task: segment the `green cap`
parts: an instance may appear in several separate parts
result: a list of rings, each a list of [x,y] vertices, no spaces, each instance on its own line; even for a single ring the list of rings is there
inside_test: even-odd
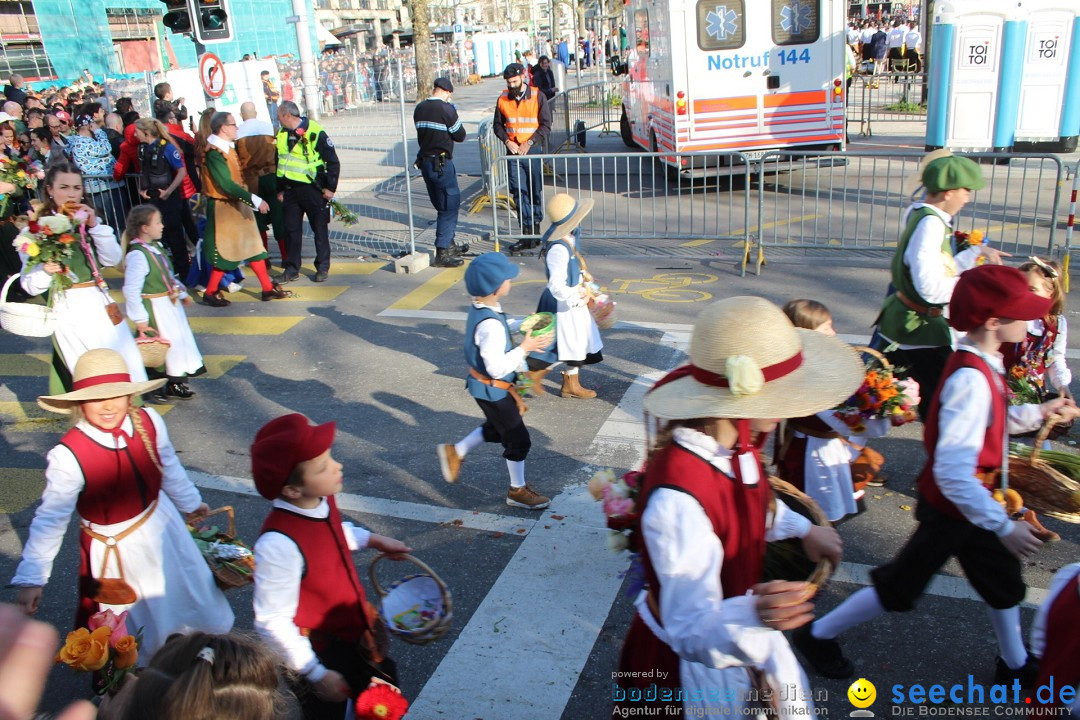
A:
[[[964,157],[951,155],[936,159],[927,165],[922,174],[922,182],[929,193],[937,193],[955,189],[966,188],[970,190],[977,190],[985,187],[985,182],[980,167],[973,161]]]

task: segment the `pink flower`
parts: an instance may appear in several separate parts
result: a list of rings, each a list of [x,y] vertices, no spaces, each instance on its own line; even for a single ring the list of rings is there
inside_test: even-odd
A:
[[[639,489],[641,482],[644,478],[644,473],[640,471],[632,471],[625,474],[623,478],[624,483],[631,489]]]
[[[120,615],[116,615],[110,608],[102,612],[99,612],[91,616],[88,622],[88,629],[92,632],[98,628],[103,627],[107,627],[111,630],[110,645],[115,644],[116,641],[130,634],[126,627],[126,620],[128,616],[128,611],[124,611]]]
[[[606,515],[616,517],[627,516],[633,513],[636,505],[632,499],[610,496],[604,498],[603,505],[603,509]]]

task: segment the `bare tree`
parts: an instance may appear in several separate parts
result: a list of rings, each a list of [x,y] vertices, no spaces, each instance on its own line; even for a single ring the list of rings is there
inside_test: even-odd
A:
[[[430,15],[429,0],[412,0],[410,4],[412,13],[413,35],[417,84],[417,94],[416,101],[419,102],[429,97],[433,86],[434,74],[431,52]]]

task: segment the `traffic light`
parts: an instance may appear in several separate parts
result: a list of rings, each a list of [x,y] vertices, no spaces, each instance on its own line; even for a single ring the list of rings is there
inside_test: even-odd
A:
[[[194,34],[197,41],[204,44],[224,42],[232,40],[232,34],[227,0],[188,0],[194,25]]]
[[[163,0],[167,8],[162,20],[165,27],[177,34],[190,34],[192,30],[191,15],[188,0]]]

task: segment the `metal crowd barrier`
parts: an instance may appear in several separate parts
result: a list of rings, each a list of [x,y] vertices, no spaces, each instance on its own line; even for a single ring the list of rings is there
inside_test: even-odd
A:
[[[508,182],[506,176],[506,165],[497,161],[507,154],[505,146],[495,138],[492,130],[493,120],[489,118],[480,122],[477,135],[480,151],[481,173],[483,181],[483,187],[469,205],[469,214],[475,214],[488,205],[502,206],[509,210],[514,208],[513,202],[508,193]]]
[[[715,242],[711,252],[727,243],[741,250],[744,275],[752,244],[750,182],[754,165],[745,155],[736,152],[672,154],[668,153],[584,154],[497,156],[493,165],[496,176],[527,172],[523,165],[527,163],[550,164],[555,172],[544,188],[544,196],[566,191],[579,199],[593,198],[595,207],[581,226],[591,248],[602,248],[607,255],[625,252],[628,246],[650,254],[673,254],[671,250],[641,246],[641,240],[681,240],[682,253],[701,253],[695,249]],[[495,242],[526,237],[516,212],[508,203],[499,207],[492,196]],[[661,162],[661,158],[695,165],[696,175],[693,180],[669,171]],[[507,187],[492,182],[492,190]]]
[[[853,75],[853,83],[848,92],[848,105],[845,114],[849,123],[858,123],[860,135],[869,136],[873,135],[872,124],[876,122],[926,122],[925,94],[927,77],[925,73],[903,72]]]
[[[622,103],[622,84],[606,80],[587,84],[565,90],[556,94],[549,101],[552,111],[552,128],[547,140],[546,152],[554,154],[564,151],[585,152],[585,132],[601,127],[601,136],[617,133]]]
[[[1065,292],[1069,292],[1070,278],[1069,270],[1071,260],[1072,242],[1075,224],[1078,194],[1080,190],[1080,161],[1078,161],[1072,171],[1073,183],[1070,198],[1066,230],[1063,263],[1063,279]]]
[[[918,173],[923,153],[835,152],[776,151],[767,154],[758,161],[757,240],[761,253],[766,247],[880,250],[895,247],[904,222],[904,210],[913,200],[902,191],[906,179]],[[1050,154],[971,153],[966,155],[981,164],[987,187],[972,194],[972,198],[954,221],[955,229],[962,231],[981,230],[994,246],[1014,255],[1056,254],[1055,237],[1063,169],[1060,159]]]

